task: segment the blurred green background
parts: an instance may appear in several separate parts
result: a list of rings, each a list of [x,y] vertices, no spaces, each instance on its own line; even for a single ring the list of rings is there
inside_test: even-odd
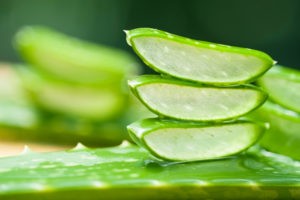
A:
[[[264,51],[269,54],[282,65],[300,69],[298,58],[300,50],[300,1],[294,0],[214,0],[170,0],[164,1],[154,0],[148,1],[134,0],[14,0],[0,0],[0,61],[19,61],[19,57],[13,48],[11,42],[13,36],[18,29],[24,25],[43,25],[82,39],[121,48],[133,54],[125,42],[125,36],[122,30],[140,27],[151,27],[161,29],[173,33],[197,39],[232,45],[252,48]]]

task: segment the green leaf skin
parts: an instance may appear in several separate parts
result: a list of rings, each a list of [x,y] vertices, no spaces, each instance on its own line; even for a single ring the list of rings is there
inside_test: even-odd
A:
[[[245,48],[235,47],[218,44],[202,41],[194,40],[151,28],[138,28],[126,32],[127,38],[127,42],[133,49],[136,53],[143,61],[147,65],[159,73],[166,74],[182,79],[213,85],[235,85],[252,82],[264,73],[275,63],[271,57],[264,53],[259,51]]]
[[[270,129],[266,133],[260,142],[262,146],[263,146],[271,151],[285,155],[291,157],[295,159],[300,160],[300,153],[299,149],[300,139],[300,114],[286,109],[269,101],[261,107],[250,115],[250,117],[261,121],[268,122],[270,125]]]
[[[22,81],[23,86],[35,104],[48,111],[55,113],[84,118],[99,121],[107,121],[119,117],[125,109],[127,104],[128,94],[122,91],[121,85],[122,84],[98,87],[94,87],[76,84],[70,84],[49,78],[49,76],[39,73],[28,66],[17,66],[18,71]]]
[[[182,120],[201,121],[222,121],[237,118],[255,109],[264,103],[268,95],[259,88],[249,85],[245,85],[233,87],[217,87],[201,85],[176,79],[169,79],[154,75],[143,75],[129,81],[129,85],[134,94],[139,98],[141,102],[153,112],[161,116]]]
[[[300,71],[293,69],[281,66],[276,65],[274,67],[258,80],[258,84],[267,91],[271,100],[287,108],[295,111],[300,113]]]
[[[138,67],[135,60],[130,55],[123,51],[110,47],[93,44],[71,37],[45,27],[37,26],[28,26],[19,30],[15,37],[15,47],[26,61],[31,64],[37,69],[50,74],[58,79],[71,82],[92,85],[113,84],[138,73]]]
[[[46,153],[40,153],[28,152],[16,157],[0,158],[0,198],[5,200],[50,199],[66,200],[75,199],[79,200],[136,199],[226,199],[300,199],[300,178],[299,163],[288,158],[257,149],[251,150],[244,154],[226,159],[203,162],[183,163],[161,162],[152,160],[147,152],[135,146],[123,146],[99,149],[88,149],[81,146],[69,151]]]
[[[236,154],[241,152],[250,147],[260,139],[265,130],[265,126],[248,121],[238,121],[214,124],[186,122],[155,118],[150,118],[138,121],[131,124],[127,127],[130,136],[135,142],[146,149],[159,159],[166,160],[190,162],[191,161],[208,160],[217,159]]]

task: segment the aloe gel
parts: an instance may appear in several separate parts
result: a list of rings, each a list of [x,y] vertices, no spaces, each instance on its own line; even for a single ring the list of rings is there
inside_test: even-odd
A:
[[[264,53],[259,51],[246,48],[235,47],[190,39],[159,30],[148,28],[138,28],[126,32],[127,36],[127,41],[139,57],[143,60],[145,64],[158,72],[182,79],[213,85],[234,85],[251,82],[263,74],[275,63],[271,57]]]
[[[179,80],[162,78],[160,76],[148,75],[144,75],[129,81],[129,85],[133,92],[140,100],[145,105],[153,112],[159,115],[181,120],[202,121],[222,121],[236,118],[250,112],[260,106],[267,99],[267,94],[257,87],[248,85],[226,88],[220,88],[209,86],[205,86]]]
[[[130,55],[123,51],[118,49],[98,44],[95,44],[77,39],[63,34],[48,28],[40,26],[26,26],[17,33],[14,40],[16,48],[24,59],[37,70],[50,74],[58,79],[66,81],[90,85],[101,85],[104,83],[114,84],[119,82],[119,81],[137,74],[138,70],[138,66],[135,61]]]
[[[147,149],[159,158],[168,160],[179,161],[189,161],[206,160],[220,158],[235,154],[244,150],[255,143],[262,135],[265,131],[265,127],[259,124],[248,121],[239,121],[232,123],[224,123],[210,124],[202,123],[184,122],[169,120],[151,118],[138,121],[132,124],[127,127],[130,135],[136,142]]]

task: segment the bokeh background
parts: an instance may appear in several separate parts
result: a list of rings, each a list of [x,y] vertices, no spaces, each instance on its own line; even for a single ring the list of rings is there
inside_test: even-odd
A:
[[[264,51],[271,55],[279,64],[300,69],[299,59],[300,45],[300,1],[296,0],[181,0],[153,0],[149,1],[143,0],[29,0],[0,0],[0,61],[10,62],[20,60],[12,45],[12,37],[19,28],[25,25],[44,25],[73,36],[94,42],[121,48],[133,54],[125,41],[125,36],[122,30],[140,27],[153,27],[177,34],[197,39],[238,46],[252,48]]]

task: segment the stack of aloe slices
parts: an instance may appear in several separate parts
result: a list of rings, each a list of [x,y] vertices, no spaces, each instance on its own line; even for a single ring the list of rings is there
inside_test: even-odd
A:
[[[256,83],[269,93],[269,101],[262,107],[250,115],[253,117],[262,121],[266,121],[270,123],[270,128],[261,140],[261,145],[267,149],[274,152],[289,156],[300,161],[300,153],[299,148],[300,140],[300,136],[299,132],[300,128],[300,78],[300,73],[298,70],[276,65],[262,77]]]
[[[193,40],[150,28],[139,28],[130,31],[126,31],[128,44],[132,46],[134,50],[147,65],[164,76],[144,75],[129,81],[129,85],[133,92],[147,108],[160,117],[158,118],[140,120],[128,126],[129,133],[135,142],[149,150],[152,154],[161,159],[177,161],[191,161],[215,159],[239,153],[252,145],[261,137],[265,130],[265,126],[260,123],[238,119],[262,105],[267,98],[267,94],[259,88],[249,84],[268,70],[274,63],[271,57],[264,53],[254,50],[228,46]]]
[[[33,140],[41,142],[70,145],[75,145],[78,141],[89,146],[113,146],[121,143],[125,139],[129,139],[125,125],[130,121],[136,120],[145,115],[139,112],[139,105],[132,101],[129,95],[129,90],[125,81],[127,78],[138,74],[139,68],[135,58],[127,52],[108,46],[92,43],[66,35],[48,27],[36,26],[27,26],[20,29],[14,37],[14,46],[25,62],[21,64],[0,64],[0,138],[7,140]]]
[[[138,73],[138,67],[135,61],[130,55],[123,51],[106,46],[91,43],[68,36],[54,30],[45,27],[35,26],[23,27],[16,35],[15,40],[15,46],[28,65],[24,66],[19,66],[19,73],[22,79],[24,86],[34,102],[47,111],[89,119],[97,121],[103,121],[115,118],[122,114],[127,105],[127,93],[124,89],[124,80]]]

